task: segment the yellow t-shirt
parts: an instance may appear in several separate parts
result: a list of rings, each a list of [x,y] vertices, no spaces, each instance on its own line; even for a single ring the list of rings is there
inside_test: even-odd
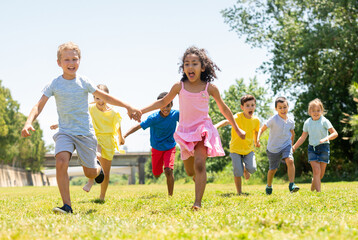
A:
[[[250,119],[247,119],[242,112],[234,115],[234,118],[239,128],[240,128],[246,132],[246,136],[244,140],[239,137],[233,128],[232,128],[231,132],[230,151],[232,153],[236,153],[242,155],[246,155],[250,153],[250,152],[254,150],[254,139],[255,135],[254,132],[257,131],[258,133],[260,126],[260,122],[258,118],[254,116]]]
[[[108,160],[112,160],[114,155],[115,149],[119,150],[117,140],[118,132],[122,119],[119,113],[115,109],[111,109],[110,111],[103,112],[98,109],[95,104],[89,104],[89,112],[91,116],[92,120],[93,128],[94,128],[98,143],[102,149],[102,157]]]

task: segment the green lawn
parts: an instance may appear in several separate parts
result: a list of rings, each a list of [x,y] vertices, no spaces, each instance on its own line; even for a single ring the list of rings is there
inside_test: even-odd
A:
[[[290,194],[288,190],[288,184],[274,185],[274,193],[270,196],[265,196],[264,191],[265,185],[244,185],[243,189],[249,195],[241,196],[235,195],[233,184],[208,184],[205,192],[202,209],[196,212],[190,211],[194,198],[194,184],[177,184],[175,188],[174,197],[168,199],[165,185],[149,185],[109,186],[107,201],[103,205],[95,201],[99,191],[99,185],[95,186],[90,193],[85,193],[80,187],[71,186],[72,201],[74,211],[74,215],[57,215],[52,212],[53,207],[62,205],[57,187],[42,187],[0,188],[0,239],[184,239],[358,239],[358,182],[339,182],[337,183],[323,183],[322,193],[311,193],[309,184],[299,184],[301,190],[295,194]]]

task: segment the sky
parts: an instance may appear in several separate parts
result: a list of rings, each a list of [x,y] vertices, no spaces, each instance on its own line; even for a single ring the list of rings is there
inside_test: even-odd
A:
[[[218,79],[213,82],[222,93],[235,83],[236,79],[244,78],[245,82],[256,76],[262,86],[268,77],[257,71],[258,67],[269,58],[265,49],[252,48],[236,35],[224,21],[220,11],[234,5],[236,1],[228,0],[187,0],[177,1],[155,0],[151,1],[139,0],[128,1],[118,0],[108,0],[96,1],[92,0],[60,1],[36,0],[32,1],[22,0],[0,1],[0,79],[4,87],[10,89],[12,96],[20,105],[20,111],[27,116],[42,95],[42,89],[52,80],[62,74],[61,70],[56,61],[57,48],[62,43],[72,41],[79,45],[82,57],[78,74],[86,76],[96,85],[100,83],[107,85],[111,95],[138,108],[144,107],[156,100],[159,93],[170,90],[173,84],[180,80],[179,67],[180,59],[187,48],[191,46],[196,46],[207,50],[211,58],[222,70],[217,73]],[[54,144],[52,137],[55,132],[49,129],[50,125],[57,123],[57,115],[55,101],[52,96],[38,118],[46,145]],[[140,129],[126,139],[126,150],[132,152],[150,151],[149,130]],[[123,117],[122,128],[123,134],[137,122],[129,119],[124,108],[117,108]],[[173,109],[179,109],[177,97]],[[142,115],[142,120],[146,119],[151,113]],[[89,96],[89,101],[93,100],[93,96]]]

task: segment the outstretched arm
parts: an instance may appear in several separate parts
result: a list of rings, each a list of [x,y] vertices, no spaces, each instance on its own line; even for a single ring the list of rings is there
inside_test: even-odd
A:
[[[122,134],[121,127],[121,125],[118,129],[118,133],[119,143],[120,145],[124,145],[125,144],[125,140]]]
[[[293,146],[292,149],[294,153],[305,141],[308,135],[308,132],[302,132],[302,135],[300,137]]]
[[[214,127],[218,129],[219,128],[224,127],[230,124],[230,122],[226,119],[224,120],[223,120],[214,125]]]
[[[215,85],[211,84],[210,84],[208,88],[208,91],[211,96],[213,96],[213,97],[216,102],[218,106],[220,111],[224,116],[230,123],[240,138],[245,139],[245,135],[246,135],[245,131],[244,131],[238,127],[234,119],[233,115],[231,111],[228,107],[223,101],[221,97],[218,89]]]
[[[320,143],[323,143],[329,140],[332,140],[338,137],[338,134],[336,130],[332,127],[333,128],[329,128],[328,130],[331,134],[328,136],[320,140]]]
[[[260,138],[262,134],[267,128],[268,127],[264,124],[260,129],[257,135],[257,144],[258,148],[260,145]]]
[[[132,127],[132,128],[128,130],[126,134],[125,133],[124,138],[128,137],[129,135],[135,132],[141,128],[141,126],[142,125],[138,124]]]
[[[113,105],[126,108],[127,109],[127,113],[130,119],[133,119],[139,122],[140,122],[141,116],[142,115],[141,111],[122,101],[114,97],[99,89],[97,89],[93,94],[94,96],[102,99],[106,102],[112,105]]]
[[[38,116],[42,111],[49,98],[47,96],[43,95],[42,96],[38,102],[32,109],[27,119],[21,132],[21,136],[23,137],[27,137],[31,135],[30,131],[28,130],[35,131],[34,126],[33,128],[32,123]]]
[[[141,110],[141,111],[143,114],[163,107],[168,105],[175,97],[179,92],[181,89],[181,84],[180,82],[176,82],[172,87],[170,91],[166,96],[161,99],[158,100],[146,107],[142,109]]]

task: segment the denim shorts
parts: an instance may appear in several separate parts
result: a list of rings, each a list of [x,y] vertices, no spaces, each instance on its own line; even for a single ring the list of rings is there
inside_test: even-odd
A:
[[[325,144],[321,144],[314,147],[312,145],[308,145],[308,162],[314,161],[327,163],[327,165],[330,161],[329,162],[330,150],[330,145],[327,143],[323,143]]]

